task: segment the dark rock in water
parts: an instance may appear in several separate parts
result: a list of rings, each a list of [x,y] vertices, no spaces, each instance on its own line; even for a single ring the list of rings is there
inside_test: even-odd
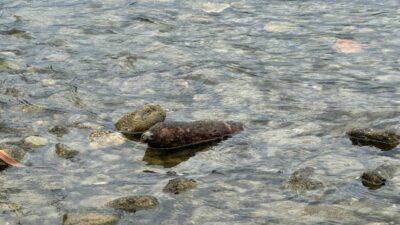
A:
[[[26,153],[25,150],[17,146],[9,144],[0,144],[0,150],[2,150],[4,151],[11,157],[16,161],[18,162],[22,161]],[[8,167],[10,165],[0,159],[0,170],[2,170]]]
[[[152,126],[159,122],[165,121],[166,114],[165,110],[160,107],[162,106],[156,105],[146,105],[143,107],[133,112],[126,114],[120,119],[118,121],[115,125],[118,130],[123,133],[130,134],[140,133],[146,131]]]
[[[310,167],[305,167],[294,172],[290,177],[288,181],[288,185],[290,189],[300,192],[309,190],[313,190],[318,189],[324,187],[324,186],[322,182],[316,179],[312,178],[315,174],[314,169]]]
[[[197,152],[200,152],[205,151],[209,149],[209,147],[213,145],[213,143],[209,144],[205,144],[197,146],[192,146],[175,150],[161,151],[158,149],[148,148],[145,153],[143,157],[143,161],[147,162],[148,165],[160,165],[164,167],[164,168],[168,168],[176,166],[182,162],[186,161],[192,157],[196,155]]]
[[[149,196],[146,195],[142,196],[132,196],[122,197],[106,203],[106,206],[109,207],[119,210],[121,210],[129,212],[135,212],[139,210],[142,210],[154,208],[158,206],[159,204],[156,198],[152,196]]]
[[[67,128],[66,127],[58,126],[54,126],[53,128],[49,129],[49,132],[57,136],[57,137],[61,137],[69,132]]]
[[[25,31],[13,28],[13,29],[8,30],[0,31],[0,35],[8,35],[13,36],[18,38],[31,39],[32,37]]]
[[[382,150],[386,151],[391,150],[397,146],[400,142],[400,135],[393,131],[381,130],[376,130],[368,128],[358,128],[354,129],[351,129],[346,132],[347,136],[349,137],[353,145],[364,146],[373,146]]]
[[[362,183],[365,186],[373,190],[378,189],[382,186],[385,185],[386,181],[387,181],[393,178],[399,166],[393,165],[389,165],[385,164],[375,168],[377,169],[367,171],[363,173],[361,177]]]
[[[79,155],[79,151],[75,150],[64,144],[59,143],[55,145],[55,153],[59,156],[67,159],[75,157],[78,153]]]
[[[177,178],[170,180],[167,185],[163,188],[163,191],[166,192],[177,194],[178,194],[181,192],[183,192],[194,188],[197,186],[197,182],[196,181],[192,179],[182,178]]]
[[[196,121],[194,122],[164,122],[156,124],[143,134],[141,138],[143,142],[147,143],[149,147],[157,149],[174,149],[186,147],[194,145],[212,142],[219,141],[243,130],[243,123],[228,121],[229,122],[215,121]]]
[[[118,216],[108,214],[90,213],[67,213],[69,214],[64,214],[63,218],[63,222],[62,225],[116,225],[119,220]]]

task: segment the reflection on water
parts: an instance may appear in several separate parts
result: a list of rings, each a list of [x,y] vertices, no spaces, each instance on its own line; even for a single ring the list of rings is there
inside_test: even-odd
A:
[[[160,150],[149,148],[148,147],[143,157],[143,161],[147,162],[148,165],[160,165],[166,168],[170,168],[176,166],[182,162],[186,161],[192,157],[196,155],[196,153],[210,150],[216,143],[208,143],[205,144],[178,149],[172,150]]]

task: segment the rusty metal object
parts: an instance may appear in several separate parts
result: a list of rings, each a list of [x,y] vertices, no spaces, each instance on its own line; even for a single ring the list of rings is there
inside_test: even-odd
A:
[[[197,121],[193,122],[164,122],[158,123],[152,127],[141,136],[141,141],[147,143],[149,147],[157,149],[175,149],[206,143],[217,141],[220,141],[233,135],[243,130],[243,124],[239,122],[227,121],[228,122],[216,121]]]

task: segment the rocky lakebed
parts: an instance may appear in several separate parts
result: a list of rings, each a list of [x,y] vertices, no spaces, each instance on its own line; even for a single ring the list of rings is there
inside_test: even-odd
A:
[[[118,0],[86,1],[2,0],[0,7],[0,225],[121,225],[136,224],[185,225],[350,224],[389,225],[400,224],[400,52],[400,19],[399,2],[395,0],[381,2],[371,1],[267,1],[256,0],[234,1]]]

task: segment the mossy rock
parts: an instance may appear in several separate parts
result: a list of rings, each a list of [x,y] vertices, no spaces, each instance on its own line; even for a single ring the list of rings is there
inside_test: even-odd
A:
[[[167,185],[163,188],[163,191],[166,192],[177,194],[194,188],[197,186],[197,182],[195,180],[186,178],[177,178],[170,180]]]
[[[378,189],[384,185],[385,185],[387,181],[393,178],[399,166],[393,165],[383,164],[375,169],[364,172],[361,176],[362,184],[370,189],[374,190]]]
[[[288,181],[288,187],[293,190],[296,191],[300,192],[314,190],[324,187],[324,184],[320,181],[312,177],[316,174],[315,173],[314,169],[310,167],[306,167],[298,170],[293,173],[290,177]]]
[[[157,123],[165,120],[166,116],[166,110],[162,109],[160,105],[146,105],[141,108],[133,112],[125,114],[121,117],[115,125],[117,129],[122,132],[128,132],[126,133],[133,132],[131,133],[143,132],[147,130],[151,127]]]
[[[106,204],[107,207],[110,207],[119,210],[121,210],[129,212],[133,212],[133,213],[139,210],[143,210],[150,209],[157,207],[159,204],[156,198],[152,196],[144,195],[142,196],[130,196],[118,198],[107,203]]]
[[[393,131],[385,130],[377,130],[369,128],[355,128],[347,131],[346,134],[351,140],[353,145],[362,146],[373,146],[382,150],[386,151],[394,149],[400,142],[400,135]]]
[[[78,153],[79,155],[79,151],[75,150],[64,144],[58,143],[55,146],[55,153],[60,157],[68,159],[75,157]]]

